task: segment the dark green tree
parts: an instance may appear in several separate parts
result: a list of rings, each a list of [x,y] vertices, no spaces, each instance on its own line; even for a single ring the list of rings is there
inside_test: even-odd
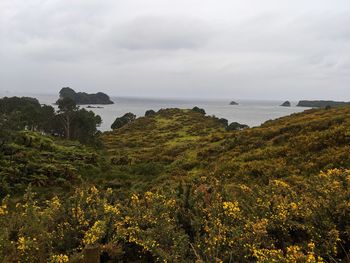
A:
[[[232,123],[228,125],[226,129],[229,130],[240,130],[244,129],[249,128],[249,126],[244,124],[241,124],[237,122],[232,122]]]
[[[77,110],[74,114],[74,118],[71,124],[71,137],[72,139],[76,139],[83,143],[89,144],[93,144],[95,140],[96,136],[98,132],[97,128],[102,122],[102,120],[100,116],[95,114],[94,112],[85,110],[86,109],[79,109],[81,110]]]
[[[220,120],[218,117],[217,121],[218,119],[218,122],[222,124],[225,128],[228,127],[228,120],[224,118],[220,118]]]
[[[145,116],[148,117],[155,115],[157,113],[155,111],[151,109],[152,110],[148,110],[145,112]]]
[[[125,114],[121,117],[116,118],[116,119],[111,126],[112,129],[118,129],[135,120],[136,119],[136,115],[130,112]]]
[[[44,105],[41,107],[41,111],[39,125],[39,129],[47,133],[52,134],[54,130],[54,125],[55,117],[56,115],[55,110],[52,106]]]
[[[61,117],[61,121],[64,127],[66,139],[70,139],[71,128],[71,124],[73,117],[74,119],[74,114],[78,109],[78,108],[74,100],[70,98],[66,97],[63,98],[59,100],[58,99],[59,116]]]
[[[11,129],[16,130],[28,129],[32,130],[36,130],[39,123],[40,116],[41,112],[41,106],[38,100],[33,98],[21,97],[23,98],[16,97],[4,98],[0,99],[0,114],[2,114],[4,119],[10,127]]]
[[[205,110],[196,106],[191,110],[197,112],[204,115],[206,114]]]

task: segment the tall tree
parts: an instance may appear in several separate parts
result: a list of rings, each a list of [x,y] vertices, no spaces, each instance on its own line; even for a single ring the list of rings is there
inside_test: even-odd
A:
[[[70,134],[72,139],[76,139],[83,143],[93,144],[96,140],[96,135],[98,132],[97,127],[101,125],[102,120],[100,116],[99,115],[95,115],[94,112],[85,110],[86,109],[78,109],[74,114],[74,119],[71,124],[71,134]]]
[[[58,101],[59,114],[60,114],[63,125],[64,126],[65,134],[66,139],[70,139],[71,128],[71,124],[74,114],[78,109],[78,108],[75,101],[73,99],[66,97],[65,97],[59,100]]]

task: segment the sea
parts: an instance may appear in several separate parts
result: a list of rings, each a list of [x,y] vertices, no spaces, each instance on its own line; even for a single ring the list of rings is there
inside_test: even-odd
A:
[[[81,108],[85,108],[92,111],[96,114],[100,115],[102,119],[102,123],[98,130],[105,131],[111,130],[110,126],[116,118],[121,116],[128,112],[132,112],[138,117],[144,116],[145,112],[151,109],[156,111],[160,109],[169,108],[173,108],[190,109],[196,106],[204,109],[208,115],[214,115],[219,118],[224,118],[231,122],[236,122],[247,125],[251,127],[258,126],[267,121],[292,114],[292,113],[301,112],[308,108],[296,107],[297,102],[291,101],[292,107],[285,107],[279,106],[285,101],[271,100],[233,100],[240,105],[230,105],[231,99],[209,99],[205,100],[199,99],[158,98],[124,97],[110,97],[114,104],[108,105],[90,105],[98,108],[87,108],[88,105],[80,106]],[[53,105],[57,110],[57,106],[53,104],[58,99],[57,95],[45,94],[14,94],[0,94],[0,97],[7,96],[28,96],[37,98],[42,104]]]

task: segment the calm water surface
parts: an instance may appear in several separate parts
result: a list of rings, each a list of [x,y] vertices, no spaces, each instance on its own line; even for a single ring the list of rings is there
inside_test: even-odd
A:
[[[284,107],[278,106],[284,101],[234,100],[240,104],[238,105],[229,105],[230,99],[224,100],[198,100],[176,99],[161,99],[139,98],[133,98],[121,97],[115,98],[111,98],[116,104],[108,105],[99,105],[104,108],[87,109],[92,111],[101,116],[103,122],[100,128],[103,131],[110,130],[110,127],[116,117],[122,116],[125,112],[131,112],[138,116],[144,116],[145,111],[151,109],[156,111],[162,108],[178,108],[189,109],[197,106],[204,109],[208,115],[214,115],[221,118],[225,118],[230,122],[234,121],[251,126],[257,126],[268,120],[273,119],[292,114],[292,113],[304,111],[307,108],[296,107],[296,102],[291,102],[293,106],[291,107]],[[21,94],[21,96],[30,96],[35,97],[42,103],[52,105],[57,99],[57,95],[30,94],[32,95]],[[14,96],[14,94],[9,94],[6,96]],[[81,107],[86,108],[87,105]]]

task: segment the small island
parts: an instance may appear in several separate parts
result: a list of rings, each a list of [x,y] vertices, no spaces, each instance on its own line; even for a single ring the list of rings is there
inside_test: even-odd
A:
[[[72,89],[68,87],[65,87],[60,90],[59,94],[60,96],[59,100],[61,99],[68,98],[74,100],[77,105],[96,104],[102,104],[104,105],[109,104],[114,104],[114,102],[110,100],[109,96],[105,93],[99,92],[95,94],[90,94],[83,92],[76,92]]]
[[[98,106],[93,106],[89,105],[85,108],[96,108],[100,109],[104,107]]]
[[[280,105],[280,106],[285,107],[291,107],[291,103],[289,101],[285,101],[285,102]]]
[[[332,107],[336,107],[349,105],[350,107],[350,102],[336,101],[317,100],[302,100],[298,102],[297,106],[300,107],[320,108]]]
[[[230,105],[239,105],[237,102],[233,101],[232,102],[231,100]]]

